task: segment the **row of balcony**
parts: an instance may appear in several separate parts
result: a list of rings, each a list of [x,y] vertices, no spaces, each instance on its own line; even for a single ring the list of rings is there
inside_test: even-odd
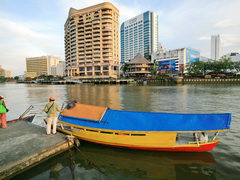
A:
[[[79,34],[80,33],[84,33],[84,31],[87,32],[85,31],[96,30],[100,30],[101,28],[102,27],[102,29],[107,29],[111,30],[112,28],[111,24],[104,24],[105,26],[95,26],[97,25],[93,26],[89,26],[84,28],[78,29]],[[72,32],[76,32],[74,31],[76,30],[72,31]]]
[[[89,43],[83,42],[79,42],[78,44],[80,47],[86,45],[90,44],[88,45],[95,44],[93,45],[97,44],[101,44],[100,43],[101,38],[95,38],[90,42],[91,41],[86,41]],[[105,44],[110,44],[114,41],[112,39],[104,38],[103,37],[102,42]]]
[[[99,59],[100,59],[101,55],[97,55],[82,53],[77,54],[79,55],[79,58],[83,58],[84,57],[90,59],[88,60],[92,60],[92,58]],[[113,58],[112,53],[107,53],[109,54],[102,54],[103,59],[112,59]],[[73,55],[72,52],[71,55]]]
[[[83,53],[86,52],[84,53],[92,52],[96,53],[96,51],[101,51],[102,50],[104,52],[110,52],[114,50],[111,48],[101,48],[98,46],[96,47],[91,47],[83,48],[79,48],[79,53]],[[74,50],[76,51],[75,48]],[[98,52],[97,54],[99,54]]]
[[[112,17],[110,16],[105,16],[100,19],[99,17],[99,19],[95,19],[84,22],[86,23],[82,22],[78,23],[78,27],[82,27],[93,24],[94,23],[100,22],[101,20],[102,24],[104,22],[112,22]]]
[[[100,35],[101,34],[100,29],[98,30],[96,30],[92,32],[78,32],[78,37],[81,37],[85,35],[85,36],[96,35]],[[108,30],[104,29],[106,30],[102,30],[102,34],[105,35],[112,35],[112,30]]]

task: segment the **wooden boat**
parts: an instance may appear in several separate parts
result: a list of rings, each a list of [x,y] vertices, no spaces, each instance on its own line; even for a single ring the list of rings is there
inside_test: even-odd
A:
[[[35,116],[36,115],[30,115],[32,116],[28,116],[16,119],[8,120],[7,123],[12,123],[20,121],[25,121],[32,122]]]
[[[9,123],[13,123],[19,121],[25,121],[32,122],[35,116],[36,115],[31,115],[25,116],[34,108],[31,104],[24,112],[24,113],[20,115],[17,119],[8,120],[7,122]]]
[[[230,129],[231,115],[230,113],[218,114],[179,114],[167,113],[145,112],[124,111],[108,109],[107,107],[101,107],[81,104],[76,102],[67,106],[60,115],[58,125],[59,123],[58,130],[68,134],[76,136],[80,139],[91,142],[101,144],[126,148],[147,150],[160,151],[211,151],[220,141],[216,139],[220,131],[227,131]],[[208,141],[200,141],[196,134],[202,132],[210,134],[209,135]],[[183,134],[189,135],[187,139],[183,140]],[[192,136],[194,132],[195,137]]]

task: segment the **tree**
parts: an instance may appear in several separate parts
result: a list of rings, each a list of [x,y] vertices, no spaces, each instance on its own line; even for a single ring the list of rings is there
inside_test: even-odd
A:
[[[0,83],[6,82],[7,79],[3,76],[0,76]]]
[[[186,66],[186,70],[188,74],[197,76],[200,75],[201,75],[205,73],[205,67],[204,62],[199,61],[199,62],[188,63]]]
[[[14,77],[15,80],[19,80],[19,77],[17,76]]]
[[[128,63],[124,63],[121,67],[120,70],[122,70],[123,74],[124,75],[125,75],[127,70],[129,66],[129,64]]]
[[[238,62],[233,62],[233,71],[234,69],[236,73],[239,73],[240,71],[240,61]]]
[[[158,70],[158,64],[156,60],[154,60],[152,68],[150,70],[151,75],[156,75]]]

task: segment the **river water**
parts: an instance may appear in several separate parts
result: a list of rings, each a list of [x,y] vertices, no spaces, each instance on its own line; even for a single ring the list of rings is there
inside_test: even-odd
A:
[[[30,179],[34,180],[51,179],[78,179],[85,180],[124,179],[128,180],[133,179],[157,179],[164,180],[169,179],[173,180],[178,179],[202,179],[206,180],[219,179],[240,179],[240,129],[239,125],[240,113],[240,86],[228,85],[196,85],[160,86],[114,85],[39,85],[14,84],[0,84],[0,95],[3,95],[10,111],[8,114],[8,119],[16,118],[30,105],[34,106],[34,113],[37,113],[37,119],[34,123],[39,125],[43,125],[42,118],[45,116],[42,110],[47,101],[50,96],[55,96],[60,107],[63,102],[77,100],[84,104],[99,105],[103,105],[113,109],[160,112],[199,113],[221,113],[228,112],[232,113],[231,131],[226,133],[222,133],[219,138],[222,142],[211,152],[197,153],[169,152],[156,152],[132,150],[122,149],[97,145],[85,142],[80,145],[80,152],[76,149],[71,150],[54,157],[32,168],[13,178],[14,179]]]

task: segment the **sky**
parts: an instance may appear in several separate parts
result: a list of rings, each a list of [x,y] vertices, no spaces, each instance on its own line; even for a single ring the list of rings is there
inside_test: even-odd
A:
[[[201,56],[210,57],[210,36],[220,34],[221,47],[220,52],[220,56],[232,52],[240,52],[240,0],[108,0],[112,3],[120,10],[120,23],[146,11],[151,11],[156,12],[159,16],[159,42],[168,50],[186,47],[190,47],[200,50]],[[0,64],[6,69],[12,71],[14,75],[22,75],[26,69],[25,58],[46,55],[53,55],[64,59],[64,24],[67,18],[70,7],[77,9],[83,8],[103,2],[103,0],[26,0],[22,1],[18,0],[0,0]]]

